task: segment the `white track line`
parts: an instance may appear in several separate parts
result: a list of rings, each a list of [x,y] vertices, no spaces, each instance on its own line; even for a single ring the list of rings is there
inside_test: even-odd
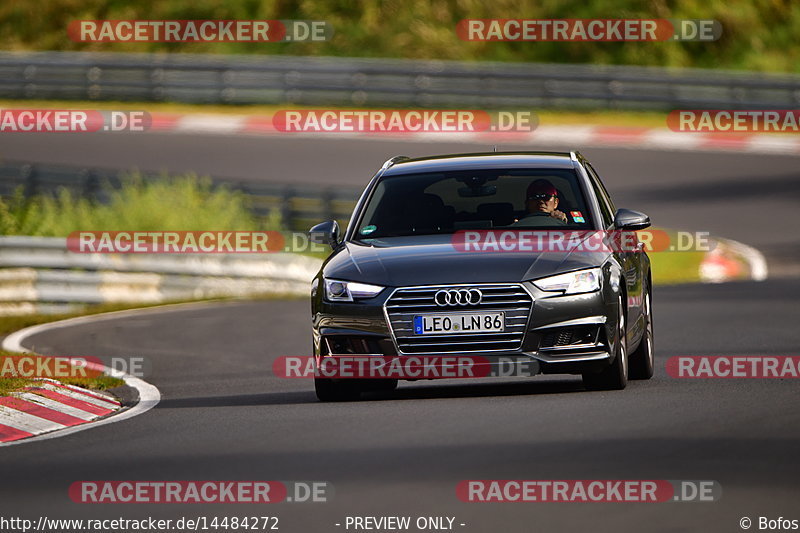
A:
[[[124,380],[127,385],[137,390],[139,394],[139,401],[132,407],[98,421],[70,427],[56,431],[10,442],[0,443],[0,447],[9,446],[56,438],[93,428],[125,420],[144,413],[157,405],[161,398],[159,390],[153,385],[133,376],[116,371],[102,365],[89,362],[86,367],[104,372]],[[113,312],[74,318],[32,326],[12,333],[3,340],[2,349],[14,352],[32,352],[22,345],[28,337],[51,330],[137,315],[148,312],[169,311],[178,306],[187,306],[208,305],[220,302],[200,302],[202,303],[177,304],[148,308]],[[6,424],[15,427],[13,424]]]
[[[174,124],[174,131],[182,133],[211,133],[215,134],[226,133],[234,133],[244,130],[248,116],[230,115],[196,114],[191,114],[183,117]]]
[[[766,260],[763,254],[755,248],[737,241],[728,239],[718,239],[724,242],[737,253],[743,257],[748,264],[750,271],[750,278],[756,281],[762,281],[767,279],[768,275],[768,269]]]
[[[87,362],[87,367],[103,371],[108,374],[123,379],[127,385],[139,391],[139,402],[132,407],[98,421],[70,427],[49,433],[0,444],[0,446],[10,446],[57,438],[96,427],[125,420],[144,413],[157,405],[161,398],[160,392],[155,386],[140,379],[110,368],[95,363]],[[6,337],[0,347],[7,351],[32,353],[21,344],[30,336],[55,329],[97,322],[146,314],[179,310],[185,307],[190,308],[212,306],[218,306],[225,301],[206,301],[175,304],[105,313],[74,318],[32,326],[15,332]]]

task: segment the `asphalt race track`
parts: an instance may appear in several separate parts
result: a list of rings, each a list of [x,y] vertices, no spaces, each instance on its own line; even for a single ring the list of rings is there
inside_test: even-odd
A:
[[[635,382],[619,393],[582,392],[580,380],[568,377],[467,384],[461,382],[406,384],[394,394],[373,395],[373,402],[317,404],[310,382],[272,377],[270,363],[275,356],[307,353],[307,302],[254,302],[145,313],[137,317],[54,331],[30,339],[30,345],[48,353],[134,355],[149,357],[155,370],[149,380],[160,388],[164,399],[154,410],[133,419],[54,440],[7,448],[0,456],[3,479],[3,507],[25,516],[124,517],[250,514],[246,506],[101,505],[80,505],[70,502],[66,489],[75,480],[123,479],[154,480],[215,479],[319,480],[332,481],[336,492],[332,503],[280,504],[256,511],[279,515],[283,531],[336,531],[346,515],[455,515],[465,531],[571,531],[590,523],[596,531],[733,531],[742,515],[788,516],[797,511],[800,433],[796,382],[789,380],[674,380],[662,368],[667,356],[682,354],[797,354],[800,334],[794,323],[799,282],[771,282],[661,289],[656,292],[658,374],[651,382]],[[589,504],[461,503],[455,497],[456,482],[466,479],[714,479],[724,487],[721,501],[714,503]]]
[[[654,298],[657,371],[651,382],[633,382],[622,392],[584,392],[579,378],[541,376],[527,380],[460,381],[404,383],[395,393],[374,393],[367,402],[318,404],[310,381],[278,379],[271,374],[271,361],[280,355],[310,355],[308,301],[263,301],[170,308],[48,332],[27,339],[26,345],[41,352],[62,355],[144,356],[154,371],[146,379],[160,389],[163,399],[155,409],[132,419],[52,440],[9,447],[0,451],[0,496],[5,515],[89,518],[278,515],[282,532],[343,531],[346,515],[455,516],[456,532],[652,531],[740,531],[740,517],[800,518],[797,502],[800,497],[800,408],[797,380],[677,380],[664,371],[665,360],[674,355],[800,355],[797,310],[800,280],[792,279],[798,250],[797,157],[591,149],[583,150],[603,176],[618,204],[648,212],[659,226],[709,231],[762,248],[780,276],[769,281],[697,286],[656,287]],[[82,146],[78,137],[62,136],[46,154],[37,154],[21,136],[11,136],[1,155],[18,159],[110,166],[118,154],[120,166],[199,170],[246,179],[362,184],[382,161],[392,155],[475,150],[473,146],[372,142],[213,137],[186,138],[130,136],[128,147]],[[140,505],[81,505],[71,502],[66,490],[74,480],[319,480],[332,482],[336,492],[329,503],[282,503],[269,506]],[[456,483],[469,479],[636,479],[715,480],[722,485],[722,500],[712,503],[461,503],[456,496]],[[233,153],[219,161],[227,146]]]

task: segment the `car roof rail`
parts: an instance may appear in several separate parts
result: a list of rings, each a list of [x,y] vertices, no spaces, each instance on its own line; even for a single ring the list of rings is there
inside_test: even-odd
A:
[[[578,162],[580,157],[581,160],[583,158],[582,153],[581,155],[579,151],[570,151],[570,157],[572,161]]]
[[[407,156],[399,155],[391,158],[384,162],[380,170],[385,170],[389,168],[398,162],[411,159]]]

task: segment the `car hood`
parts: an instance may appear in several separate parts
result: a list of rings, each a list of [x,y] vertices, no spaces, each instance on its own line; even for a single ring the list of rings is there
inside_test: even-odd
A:
[[[574,270],[602,265],[608,252],[567,251],[547,252],[466,252],[455,249],[450,235],[433,235],[429,236],[398,237],[360,242],[349,242],[328,260],[323,269],[324,277],[347,280],[394,287],[415,285],[500,282],[518,282]]]

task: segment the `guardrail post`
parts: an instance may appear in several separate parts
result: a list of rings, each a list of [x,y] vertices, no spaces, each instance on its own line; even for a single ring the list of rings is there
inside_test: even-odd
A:
[[[218,71],[218,82],[219,86],[217,92],[217,103],[229,103],[231,102],[234,91],[233,89],[228,89],[227,84],[229,70],[225,68],[220,68]]]
[[[21,167],[20,172],[20,176],[24,183],[24,198],[29,199],[37,194],[38,190],[38,183],[35,166],[26,164]]]
[[[324,188],[321,194],[321,197],[323,220],[330,220],[335,218],[333,212],[332,199],[333,201],[333,194],[331,188]]]
[[[291,187],[287,187],[283,189],[280,210],[283,224],[288,229],[295,229],[292,222],[294,213],[292,207],[292,199],[294,195],[294,189]]]
[[[81,169],[80,174],[83,179],[83,196],[90,201],[97,201],[97,194],[99,190],[99,182],[95,173],[88,169]]]

